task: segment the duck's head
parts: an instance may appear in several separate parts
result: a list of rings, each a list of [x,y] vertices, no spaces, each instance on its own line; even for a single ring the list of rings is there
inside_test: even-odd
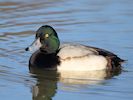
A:
[[[45,25],[43,26],[41,26],[36,32],[35,40],[30,46],[25,49],[27,51],[33,51],[34,50],[35,51],[41,49],[39,50],[47,54],[56,53],[58,51],[60,43],[58,36],[56,32],[51,26]]]

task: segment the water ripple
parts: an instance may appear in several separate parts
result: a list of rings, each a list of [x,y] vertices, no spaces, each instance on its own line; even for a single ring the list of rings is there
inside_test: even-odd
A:
[[[29,0],[1,0],[0,3],[0,44],[0,87],[1,93],[0,97],[6,100],[12,99],[17,100],[24,97],[29,98],[33,97],[33,100],[37,100],[41,98],[48,100],[53,99],[59,100],[65,97],[68,99],[75,99],[77,100],[89,98],[93,100],[99,99],[118,100],[130,100],[133,98],[132,93],[133,91],[132,86],[133,80],[132,82],[133,75],[132,77],[133,64],[132,60],[133,38],[132,40],[133,34],[133,5],[132,7],[133,1],[131,0],[119,0],[115,1],[99,0],[65,0]],[[61,41],[66,42],[77,42],[83,44],[101,47],[116,53],[123,58],[128,60],[124,65],[124,69],[128,72],[124,72],[118,76],[113,76],[113,78],[105,80],[107,78],[103,77],[101,80],[87,79],[82,79],[82,77],[87,77],[88,73],[83,76],[79,79],[74,79],[66,77],[67,78],[61,78],[59,73],[42,73],[34,73],[28,69],[28,61],[31,53],[25,53],[24,49],[32,42],[34,38],[35,32],[40,26],[45,24],[52,25],[57,31]],[[18,95],[17,97],[16,92]]]

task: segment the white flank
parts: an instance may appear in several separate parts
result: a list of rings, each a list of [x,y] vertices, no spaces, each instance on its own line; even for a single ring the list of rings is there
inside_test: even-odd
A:
[[[61,71],[86,71],[101,70],[106,69],[107,63],[106,57],[105,59],[103,56],[94,55],[90,55],[82,58],[75,58],[63,60],[61,60],[61,63],[59,67],[58,65],[58,70]]]
[[[61,71],[86,71],[101,70],[106,69],[107,63],[107,59],[104,57],[100,55],[96,54],[96,52],[93,48],[89,48],[81,45],[74,45],[66,44],[62,46],[62,48],[58,54],[58,55],[61,59],[61,63],[59,67],[58,65],[58,70]]]

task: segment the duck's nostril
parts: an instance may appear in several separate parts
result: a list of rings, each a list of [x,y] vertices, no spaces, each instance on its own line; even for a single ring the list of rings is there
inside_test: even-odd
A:
[[[27,47],[26,49],[25,47],[25,51],[29,51],[29,47]]]

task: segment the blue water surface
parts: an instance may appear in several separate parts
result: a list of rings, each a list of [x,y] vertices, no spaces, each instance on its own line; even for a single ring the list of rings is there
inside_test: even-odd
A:
[[[133,36],[133,0],[0,0],[0,97],[3,100],[67,100],[117,100],[133,100]],[[105,73],[98,74],[98,80],[93,80],[89,78],[85,79],[82,77],[78,79],[74,79],[60,78],[57,73],[47,73],[46,71],[44,75],[40,72],[34,73],[29,70],[28,63],[31,53],[29,52],[25,52],[24,50],[34,39],[35,31],[42,25],[47,25],[45,24],[52,25],[58,33],[61,42],[74,42],[98,47],[103,48],[110,51],[116,53],[120,57],[127,60],[123,65],[122,72],[114,76],[107,78],[106,77]],[[84,77],[88,77],[86,73]],[[73,72],[72,76],[76,75]],[[79,75],[81,76],[85,74]],[[96,78],[95,76],[92,78]]]

